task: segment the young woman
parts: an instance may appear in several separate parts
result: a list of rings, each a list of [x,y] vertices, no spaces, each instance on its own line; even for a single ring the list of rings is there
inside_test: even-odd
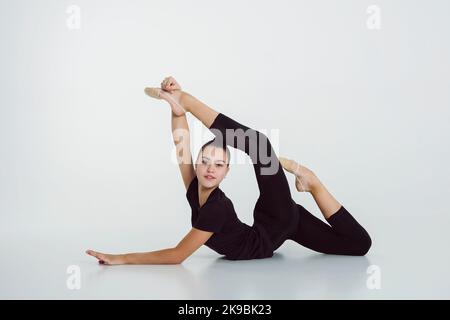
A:
[[[114,255],[87,250],[86,253],[98,259],[99,263],[108,265],[125,264],[180,264],[204,244],[229,260],[259,259],[272,257],[274,252],[288,239],[315,251],[328,254],[347,255],[365,255],[371,247],[371,239],[368,233],[340,203],[335,199],[312,171],[290,159],[277,157],[268,138],[262,133],[239,123],[223,114],[216,111],[183,90],[173,77],[166,77],[159,88],[146,88],[145,92],[151,97],[168,101],[172,110],[172,131],[182,177],[186,190],[186,196],[192,211],[191,221],[192,229],[175,247],[157,251]],[[252,160],[260,195],[254,207],[254,224],[250,226],[240,221],[236,214],[232,202],[218,186],[229,172],[230,155],[228,146],[244,151]],[[214,133],[215,138],[202,146],[194,167],[190,150],[189,130],[185,112],[190,112]],[[310,192],[328,224],[317,218],[291,198],[290,189],[283,169],[295,175],[296,189],[300,192]]]

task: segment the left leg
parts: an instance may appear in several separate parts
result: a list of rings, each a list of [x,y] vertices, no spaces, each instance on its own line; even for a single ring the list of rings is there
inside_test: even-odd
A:
[[[189,112],[199,120],[210,130],[211,126],[216,118],[218,116],[219,112],[213,109],[198,99],[188,93],[183,91],[180,99],[180,103],[187,112]]]
[[[166,100],[171,105],[173,113],[177,115],[184,115],[185,112],[189,112],[200,121],[217,136],[219,135],[223,142],[246,153],[252,160],[261,196],[258,202],[260,207],[278,207],[289,202],[291,198],[288,182],[277,157],[267,136],[260,132],[244,125],[218,112],[188,93],[183,91],[173,78],[169,77],[162,82],[162,88],[146,88],[145,91],[150,97]],[[177,88],[166,92],[173,85]]]

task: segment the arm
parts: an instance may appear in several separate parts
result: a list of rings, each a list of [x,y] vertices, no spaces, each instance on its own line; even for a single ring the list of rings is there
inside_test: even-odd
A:
[[[188,234],[183,238],[175,248],[166,249],[158,251],[143,253],[134,253],[125,255],[125,260],[127,264],[180,264],[196,251],[200,247],[213,235],[213,232],[209,232],[193,228],[192,228]]]
[[[90,250],[87,250],[86,253],[98,259],[100,264],[112,265],[125,264],[180,264],[206,242],[213,234],[213,232],[204,231],[194,228],[192,228],[190,232],[183,238],[175,248],[172,248],[149,252],[138,253],[120,254],[118,255],[106,254]]]
[[[91,250],[87,250],[86,253],[98,259],[99,264],[111,265],[132,264],[180,264],[177,254],[173,248],[160,250],[149,252],[136,253],[120,254],[109,254],[98,252]]]
[[[177,116],[172,112],[172,134],[174,143],[176,147],[176,152],[177,160],[182,177],[186,190],[187,190],[191,182],[195,178],[195,173],[193,165],[192,156],[190,149],[190,135],[188,123],[185,115]]]

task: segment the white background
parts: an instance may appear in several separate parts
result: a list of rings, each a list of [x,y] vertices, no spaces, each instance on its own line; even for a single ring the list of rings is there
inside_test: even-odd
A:
[[[450,298],[448,242],[450,174],[449,136],[450,104],[450,26],[448,1],[203,1],[0,1],[0,233],[0,298],[146,298],[150,299],[207,298],[277,298],[290,299],[313,298]],[[158,250],[176,245],[190,229],[190,212],[178,167],[171,159],[173,149],[168,104],[145,96],[144,86],[158,86],[165,76],[174,76],[185,90],[222,113],[252,128],[279,132],[271,137],[280,155],[295,159],[314,171],[334,195],[372,235],[373,247],[366,257],[343,257],[319,255],[288,240],[271,260],[227,262],[204,246],[180,266],[97,266],[95,259],[84,255],[85,248],[114,253]],[[221,188],[234,204],[241,221],[250,224],[258,191],[251,164],[235,164]],[[194,155],[210,134],[189,114]],[[293,176],[288,176],[294,199],[319,217],[321,213],[310,195],[295,193]],[[81,270],[81,290],[68,290],[66,267],[77,264]],[[381,30],[369,30],[367,7],[376,4],[381,10]],[[381,290],[370,290],[366,284],[370,264],[381,269]],[[81,8],[81,29],[68,28],[71,4]]]

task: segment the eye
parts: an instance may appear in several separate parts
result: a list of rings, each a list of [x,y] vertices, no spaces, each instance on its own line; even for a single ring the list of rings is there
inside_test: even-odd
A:
[[[206,164],[208,163],[204,160],[202,160],[202,164]]]
[[[218,167],[223,167],[223,164],[217,164]]]

